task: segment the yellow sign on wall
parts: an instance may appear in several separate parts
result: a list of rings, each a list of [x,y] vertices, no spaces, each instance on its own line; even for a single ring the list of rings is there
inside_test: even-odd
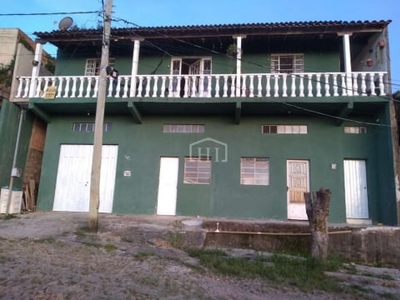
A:
[[[57,91],[57,86],[49,86],[46,91],[44,97],[44,99],[55,99]]]

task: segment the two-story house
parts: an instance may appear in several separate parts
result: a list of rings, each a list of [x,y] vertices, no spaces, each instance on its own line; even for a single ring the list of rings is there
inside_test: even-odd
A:
[[[55,76],[21,77],[17,95],[20,99],[29,98],[29,108],[47,124],[47,130],[38,200],[39,210],[88,211],[94,120],[99,83],[99,69],[108,67],[109,73],[105,114],[101,177],[100,212],[294,220],[306,219],[303,193],[325,186],[332,190],[330,222],[396,224],[396,199],[390,112],[390,81],[388,51],[388,21],[365,21],[351,22],[334,21],[133,28],[115,28],[111,30],[109,66],[100,66],[102,30],[82,29],[35,33],[39,38],[58,47],[58,54]]]

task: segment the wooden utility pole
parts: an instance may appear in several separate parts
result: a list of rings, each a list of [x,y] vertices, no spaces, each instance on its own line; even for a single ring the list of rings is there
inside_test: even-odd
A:
[[[100,185],[101,163],[103,136],[104,117],[107,83],[107,75],[106,68],[109,62],[109,49],[111,25],[112,0],[107,0],[104,18],[101,61],[100,68],[99,84],[95,118],[94,142],[93,149],[92,165],[90,189],[89,219],[88,224],[89,231],[97,232],[98,228],[98,212],[100,200]]]
[[[318,259],[322,261],[326,261],[328,254],[328,249],[329,241],[328,226],[329,208],[331,193],[330,189],[325,188],[321,187],[319,191],[313,192],[312,194],[308,192],[304,193],[306,207],[306,211],[309,222],[311,234],[311,256]]]

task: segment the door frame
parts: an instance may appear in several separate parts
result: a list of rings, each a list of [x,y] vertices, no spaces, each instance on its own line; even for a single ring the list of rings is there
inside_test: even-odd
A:
[[[369,207],[368,190],[367,167],[367,159],[351,159],[347,158],[343,160],[344,187],[345,199],[345,204],[346,222],[350,224],[373,224],[370,218]],[[361,163],[358,167],[357,174],[354,176],[357,178],[349,178],[352,174],[347,172],[350,166],[346,166],[346,162],[354,162]],[[357,188],[360,189],[355,193],[350,192],[348,188],[355,188],[354,184],[358,184]],[[354,198],[353,199],[354,195],[361,197],[353,202]],[[355,212],[354,212],[352,208],[360,208]],[[360,171],[360,167],[363,169]],[[361,206],[365,206],[362,209]],[[355,206],[351,208],[352,205]]]
[[[159,176],[158,185],[157,198],[156,215],[176,215],[177,193],[179,177],[179,157],[173,156],[161,156],[160,159]],[[174,169],[172,173],[168,172],[166,173],[167,175],[165,178],[172,180],[172,186],[169,182],[162,185],[163,176],[165,171],[163,168],[163,163],[162,163],[164,159],[174,160]],[[172,189],[173,195],[173,200],[163,197],[162,193],[169,192],[170,189]],[[161,202],[166,200],[166,204]],[[165,205],[167,205],[167,209],[165,209]],[[172,207],[168,207],[168,205],[172,205]]]
[[[308,220],[305,203],[294,204],[290,202],[290,198],[289,177],[289,163],[292,162],[305,162],[307,165],[307,183],[306,192],[310,192],[310,161],[307,159],[287,159],[286,162],[286,183],[287,191],[286,195],[287,211],[287,219],[290,220]],[[295,209],[299,211],[294,214],[292,212],[292,208],[297,208]],[[303,197],[304,199],[304,194]]]
[[[170,84],[169,88],[173,96],[187,97],[196,96],[203,96],[209,93],[210,87],[209,81],[207,77],[204,77],[212,74],[212,56],[177,56],[171,58],[171,75],[179,76],[173,78]],[[192,67],[196,64],[198,64],[197,73],[193,72],[193,68]],[[207,60],[210,63],[206,65],[210,68],[209,69],[205,69]],[[188,82],[186,82],[187,76],[190,76]],[[199,76],[192,76],[197,75]]]
[[[58,159],[57,173],[55,182],[54,197],[52,211],[64,211],[85,212],[89,211],[91,171],[93,147],[93,144],[61,144]],[[112,213],[114,199],[116,175],[118,159],[118,145],[102,145],[102,165],[100,177],[100,199],[99,212],[104,213]],[[71,204],[70,200],[72,196],[75,196],[75,201],[79,201],[80,205]],[[65,190],[65,184],[74,186],[73,191],[69,190]],[[72,165],[72,171],[78,173],[74,176],[75,173],[70,174]],[[73,159],[63,159],[68,157]],[[83,159],[83,162],[78,161]]]

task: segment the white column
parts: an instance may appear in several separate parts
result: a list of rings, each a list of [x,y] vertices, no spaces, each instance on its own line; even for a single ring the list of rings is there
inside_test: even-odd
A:
[[[138,64],[139,60],[140,44],[140,40],[134,40],[133,56],[132,61],[131,76],[132,74],[130,86],[131,84],[130,93],[130,97],[134,97],[136,94],[136,90],[137,80],[136,76],[138,75]]]
[[[237,53],[236,58],[236,78],[235,91],[235,95],[236,97],[240,97],[241,93],[241,70],[242,50],[242,39],[246,37],[247,36],[240,35],[239,36],[235,36],[232,38],[236,38]]]
[[[351,74],[352,70],[351,66],[351,62],[350,41],[350,37],[351,33],[346,33],[344,34],[343,35],[343,39],[344,59],[344,64],[346,75],[346,86],[348,95],[353,95],[353,88]]]
[[[35,52],[34,59],[32,62],[33,67],[32,69],[32,73],[29,94],[29,98],[33,98],[35,96],[35,92],[37,87],[37,77],[39,76],[42,56],[43,45],[37,42]]]
[[[346,73],[350,73],[352,72],[351,65],[351,61],[350,42],[350,35],[352,34],[347,33],[343,35],[343,45],[344,53],[345,71]]]

